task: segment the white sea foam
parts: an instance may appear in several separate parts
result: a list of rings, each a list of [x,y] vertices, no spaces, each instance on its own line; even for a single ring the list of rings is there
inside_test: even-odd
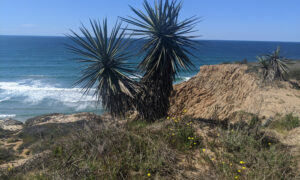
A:
[[[7,98],[0,99],[0,102],[4,102],[5,101],[10,100],[10,97],[5,97]]]
[[[78,106],[78,103],[95,101],[95,98],[91,95],[82,96],[83,94],[81,88],[61,88],[51,85],[43,83],[37,80],[27,80],[20,82],[0,82],[0,96],[9,98],[18,97],[24,97],[24,102],[32,104],[37,104],[46,99],[49,99],[61,102],[67,105],[75,106],[75,102]],[[7,100],[9,99],[4,99]]]
[[[37,76],[37,78],[50,77],[46,75],[27,75],[27,77],[32,77],[36,78]]]
[[[184,81],[187,81],[192,78],[190,77],[184,77]]]
[[[143,77],[141,75],[137,74],[133,75],[130,75],[129,78],[134,79],[141,79]]]
[[[15,114],[0,114],[0,119],[12,118],[16,116]]]

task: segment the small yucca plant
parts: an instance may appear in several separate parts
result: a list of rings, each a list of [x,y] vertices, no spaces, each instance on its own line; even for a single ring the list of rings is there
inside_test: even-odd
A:
[[[272,81],[275,79],[284,80],[286,80],[287,75],[289,70],[287,64],[284,62],[285,58],[280,56],[280,47],[276,47],[278,48],[271,54],[266,55],[259,57],[257,57],[259,61],[260,64],[262,65],[264,73],[264,78],[269,80]]]
[[[83,36],[83,37],[71,30],[72,35],[69,35],[70,39],[76,44],[72,46],[68,46],[71,51],[77,55],[79,55],[78,60],[86,65],[81,78],[76,84],[83,84],[83,88],[87,94],[92,88],[96,88],[94,94],[97,98],[98,102],[101,102],[103,107],[107,110],[114,116],[124,116],[125,113],[133,107],[133,102],[135,91],[135,82],[131,80],[128,76],[134,73],[130,63],[127,62],[130,56],[126,49],[128,42],[125,37],[125,29],[121,29],[121,23],[116,23],[110,34],[108,34],[107,21],[106,18],[101,25],[98,21],[89,21],[92,29],[91,33],[83,24],[80,30]]]

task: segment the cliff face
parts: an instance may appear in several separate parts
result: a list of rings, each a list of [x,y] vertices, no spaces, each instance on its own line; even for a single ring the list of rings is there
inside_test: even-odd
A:
[[[261,117],[265,117],[267,118],[275,116],[276,113],[283,114],[292,113],[297,116],[300,116],[300,90],[293,88],[291,84],[287,82],[280,82],[275,85],[265,85],[256,74],[247,72],[248,68],[248,65],[229,64],[219,65],[202,66],[199,73],[188,81],[176,85],[170,99],[171,105],[169,113],[173,115],[180,113],[185,109],[187,110],[186,115],[196,118],[213,119],[217,119],[222,120],[233,117],[237,112],[242,111],[257,114]]]

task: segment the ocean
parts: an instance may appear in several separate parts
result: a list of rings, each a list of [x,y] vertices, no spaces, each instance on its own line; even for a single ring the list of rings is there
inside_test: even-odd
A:
[[[31,117],[51,113],[63,113],[92,112],[100,114],[104,111],[99,104],[97,107],[95,99],[92,95],[83,96],[80,88],[73,85],[80,76],[83,65],[72,59],[75,56],[67,50],[65,44],[71,44],[69,39],[65,37],[16,36],[0,36],[0,119],[11,118],[23,121]],[[281,48],[282,56],[292,59],[300,59],[300,43],[284,42],[266,42],[244,41],[214,41],[202,40],[194,52],[197,58],[191,58],[197,69],[190,72],[179,72],[176,83],[186,80],[193,76],[199,71],[199,67],[203,65],[213,64],[217,64],[225,62],[239,61],[246,59],[250,62],[256,61],[256,56],[271,52],[279,45]],[[139,56],[135,56],[129,61],[137,63],[143,58]],[[137,51],[138,44],[133,44],[131,48],[133,52]]]

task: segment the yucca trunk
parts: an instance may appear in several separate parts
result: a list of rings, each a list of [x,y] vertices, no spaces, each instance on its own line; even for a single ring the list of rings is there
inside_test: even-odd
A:
[[[141,81],[142,86],[144,87],[142,93],[138,94],[138,98],[140,98],[140,104],[137,109],[142,119],[145,119],[149,121],[153,121],[153,120],[162,118],[167,116],[168,111],[170,104],[169,99],[171,92],[173,89],[174,71],[173,73],[171,69],[167,70],[163,71],[157,71],[148,75],[145,76]]]

